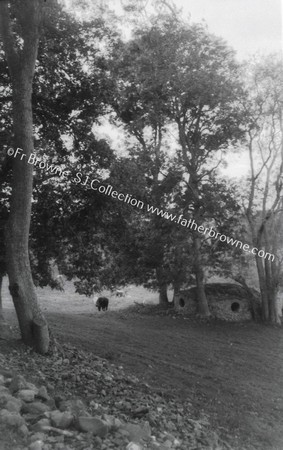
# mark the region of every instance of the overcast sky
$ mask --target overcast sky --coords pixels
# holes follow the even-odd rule
[[[207,23],[209,31],[224,38],[237,52],[239,59],[244,59],[257,52],[263,53],[282,52],[283,50],[282,27],[283,11],[283,0],[173,0],[177,7],[182,8],[184,12],[184,16],[191,16],[192,22],[199,22],[203,20]],[[93,5],[106,3],[120,15],[124,15],[122,4],[128,3],[123,0],[92,0]],[[64,3],[71,9],[75,9],[80,0],[60,0]],[[150,10],[151,0],[143,0],[145,8]]]
[[[198,21],[205,20],[210,31],[224,38],[237,52],[240,59],[245,58],[258,51],[266,53],[282,51],[282,8],[283,0],[175,0],[175,4],[183,8],[185,14],[190,13],[192,21]]]

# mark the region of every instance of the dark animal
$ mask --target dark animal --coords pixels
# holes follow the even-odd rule
[[[98,309],[99,312],[102,308],[102,311],[106,311],[108,308],[109,301],[108,298],[104,297],[99,297],[96,302],[96,306]]]

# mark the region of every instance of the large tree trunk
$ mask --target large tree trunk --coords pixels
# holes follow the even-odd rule
[[[193,238],[194,250],[194,271],[196,278],[196,285],[198,305],[198,312],[201,316],[208,317],[210,316],[210,313],[204,287],[204,274],[201,262],[201,258],[200,249],[201,241],[199,237],[195,235]]]
[[[262,318],[265,322],[269,322],[275,324],[281,324],[281,320],[277,306],[277,292],[275,280],[272,279],[272,274],[269,266],[270,262],[262,259],[258,255],[256,258],[257,269],[258,275],[261,294],[262,306]]]
[[[259,281],[261,295],[262,307],[262,318],[265,322],[269,320],[269,314],[268,295],[267,288],[265,280],[265,273],[263,264],[263,260],[258,256],[256,256],[256,263]]]
[[[44,353],[48,350],[49,342],[47,324],[40,310],[32,278],[29,258],[28,247],[29,232],[31,211],[32,183],[33,166],[26,161],[16,157],[13,162],[13,175],[11,203],[9,220],[6,229],[6,235],[7,271],[9,278],[9,288],[12,296],[18,319],[22,337],[24,342],[28,345],[36,347],[37,351]],[[33,147],[32,113],[31,104],[31,97],[32,89],[30,80],[21,80],[17,83],[14,83],[13,90],[13,120],[15,140],[15,147],[21,147],[28,158],[32,151]]]
[[[278,309],[277,304],[278,282],[277,278],[276,280],[276,276],[277,275],[273,276],[273,272],[271,266],[271,262],[267,260],[264,260],[266,281],[268,297],[269,313],[269,321],[274,324],[279,325],[281,324],[281,318],[280,318]]]
[[[4,314],[2,300],[2,291],[3,277],[4,276],[0,275],[0,339],[4,339],[7,340],[11,339],[12,335],[10,326],[8,324],[5,319]]]
[[[32,277],[29,258],[28,244],[30,223],[33,175],[33,165],[28,163],[28,159],[34,149],[33,142],[32,97],[32,85],[38,46],[42,4],[41,0],[25,0],[25,2],[14,3],[14,12],[24,45],[20,48],[12,28],[12,21],[9,8],[6,2],[0,2],[0,29],[12,82],[13,98],[14,149],[19,148],[24,150],[13,158],[13,170],[12,191],[10,203],[10,213],[6,229],[6,245],[7,271],[9,278],[9,287],[13,300],[19,323],[21,333],[24,343],[35,348],[39,352],[43,354],[47,352],[49,345],[49,335],[47,323],[39,307]],[[22,160],[21,153],[26,155]]]
[[[194,272],[196,279],[196,286],[198,306],[198,312],[200,316],[205,317],[210,317],[210,313],[208,304],[205,292],[204,283],[204,275],[201,252],[201,243],[202,241],[198,233],[194,227],[193,232],[193,239],[194,261]],[[199,191],[199,181],[197,173],[197,168],[195,164],[191,165],[187,159],[187,155],[184,155],[184,159],[187,163],[188,171],[190,174],[189,184],[191,192],[194,198],[194,208],[193,219],[196,225],[202,223],[202,212],[201,201]]]
[[[169,302],[167,294],[167,284],[164,278],[161,267],[156,269],[156,274],[158,283],[159,299],[159,304],[162,305],[167,305],[170,303]]]
[[[168,305],[169,302],[167,294],[167,285],[163,284],[159,289],[159,304],[162,305]]]
[[[277,292],[272,291],[269,296],[269,313],[270,321],[272,324],[281,325],[281,317],[280,317],[278,308],[277,303]]]

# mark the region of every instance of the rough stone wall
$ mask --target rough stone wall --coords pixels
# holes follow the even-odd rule
[[[174,296],[174,305],[177,310],[184,313],[185,314],[195,314],[197,311],[197,304],[196,300],[190,297],[187,293],[182,293],[182,292]]]
[[[252,320],[252,315],[249,306],[248,301],[241,299],[236,298],[234,299],[227,300],[218,301],[220,300],[214,301],[216,300],[209,301],[209,305],[211,314],[215,317],[219,319],[236,322],[241,321]]]
[[[228,293],[224,287],[220,286],[220,291],[213,287],[207,292],[207,298],[211,314],[218,319],[235,322],[252,320],[253,318],[251,310],[251,300],[248,296],[244,297],[243,291],[238,294],[237,287],[229,286]],[[197,313],[197,309],[196,290],[193,288],[189,290],[182,291],[174,296],[174,307],[180,312],[184,314],[193,315]]]

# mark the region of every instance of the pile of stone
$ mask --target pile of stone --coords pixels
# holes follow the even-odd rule
[[[151,386],[134,375],[127,373],[121,365],[112,364],[106,359],[64,343],[61,350],[45,356],[41,356],[24,346],[17,345],[17,349],[4,348],[6,354],[0,354],[0,450],[110,450],[114,449],[123,450],[189,450],[224,450],[231,449],[230,444],[220,441],[203,411],[194,411],[190,398],[182,398],[164,389]]]
[[[22,375],[13,375],[8,371],[2,370],[0,377],[0,423],[8,428],[12,428],[22,436],[26,444],[25,448],[30,450],[77,449],[91,449],[98,448],[105,449],[117,448],[131,450],[141,450],[145,448],[166,450],[180,447],[180,442],[168,433],[166,441],[159,444],[151,434],[151,429],[148,422],[141,423],[126,423],[111,415],[105,413],[93,416],[89,413],[83,399],[73,399],[65,400],[60,397],[53,398],[48,392],[46,386],[37,387],[32,383],[28,382]]]

